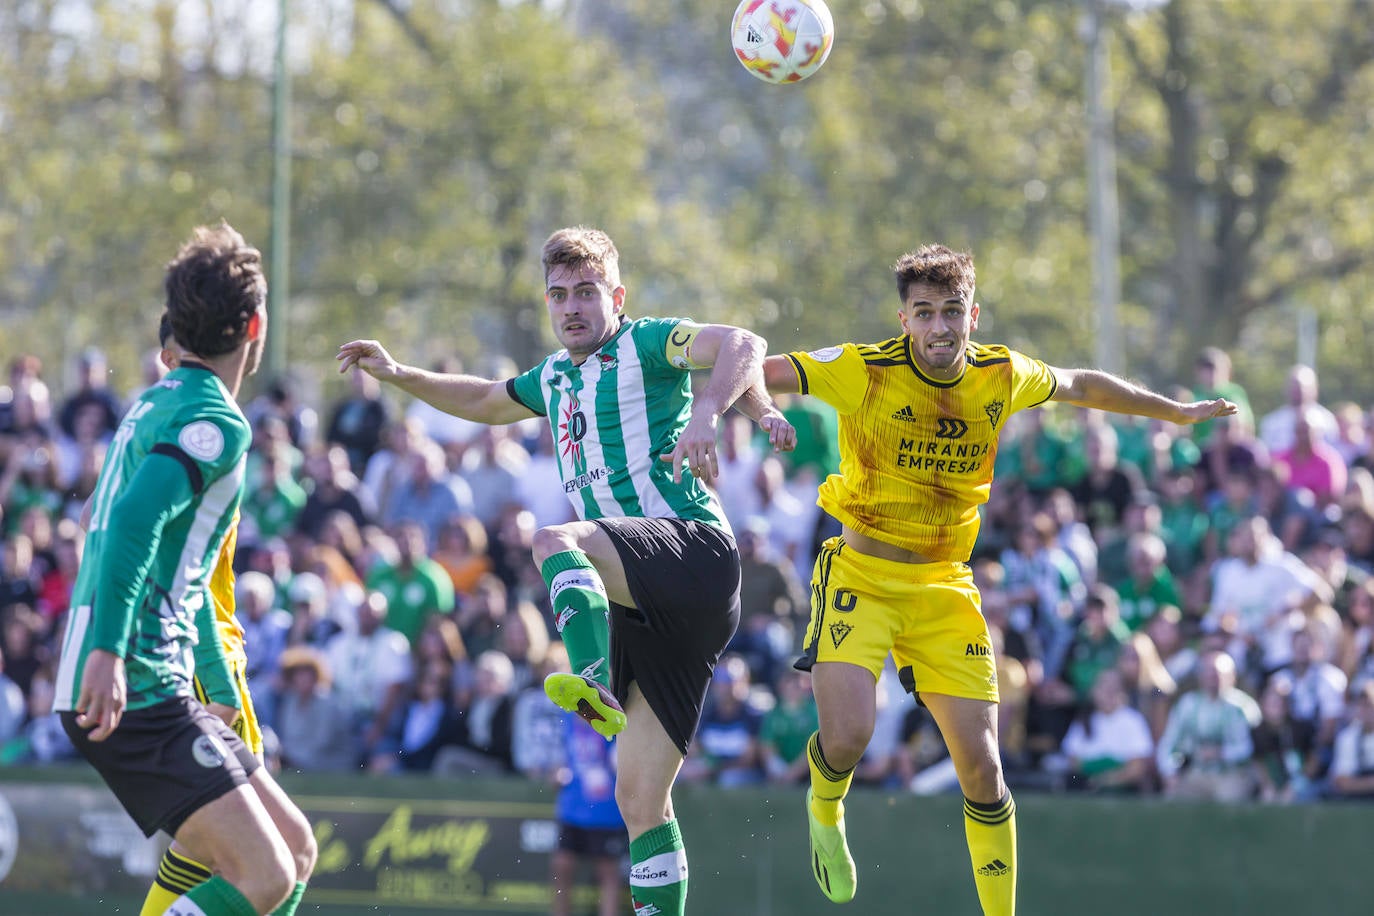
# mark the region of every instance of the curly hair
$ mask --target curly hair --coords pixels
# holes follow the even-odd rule
[[[190,352],[205,357],[219,356],[233,351],[246,340],[251,320],[265,304],[267,287],[260,252],[246,243],[242,236],[223,220],[218,226],[198,226],[167,267],[165,279],[166,305],[172,336]]]
[[[566,266],[575,271],[587,267],[594,269],[602,275],[611,288],[620,286],[618,263],[619,254],[615,245],[608,235],[601,230],[584,226],[559,229],[547,239],[542,248],[541,257],[546,281],[551,269],[556,266]]]
[[[901,256],[892,268],[901,300],[905,304],[910,287],[918,283],[925,283],[951,292],[969,301],[974,293],[976,281],[975,269],[972,255],[967,252],[957,252],[941,244],[929,244]]]

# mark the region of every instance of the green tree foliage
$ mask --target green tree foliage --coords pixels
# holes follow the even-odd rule
[[[896,332],[889,265],[902,251],[933,239],[972,249],[978,258],[984,339],[1012,342],[1064,365],[1093,359],[1094,313],[1089,268],[1081,0],[832,0],[838,42],[822,73],[799,86],[770,87],[748,76],[728,51],[729,6],[714,0],[292,0],[293,301],[286,332],[291,366],[311,379],[327,379],[333,346],[347,336],[378,336],[416,362],[455,353],[480,370],[499,352],[524,365],[553,345],[541,304],[537,246],[552,228],[576,222],[603,225],[621,245],[631,314],[684,314],[759,327],[777,349],[880,338]],[[1369,111],[1374,109],[1374,0],[1176,0],[1146,15],[1108,15],[1122,219],[1123,318],[1130,372],[1160,382],[1182,377],[1203,342],[1236,350],[1238,374],[1261,402],[1276,399],[1284,369],[1294,359],[1294,308],[1317,310],[1324,392],[1369,399],[1364,360],[1374,333],[1364,301],[1371,288]],[[102,342],[123,367],[151,340],[160,266],[193,223],[226,217],[266,249],[270,178],[271,32],[248,13],[264,3],[146,0],[29,0],[0,6],[0,356],[28,350],[59,364],[84,343]]]

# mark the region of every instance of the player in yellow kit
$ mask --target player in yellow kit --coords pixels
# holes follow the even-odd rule
[[[193,688],[197,699],[227,722],[257,757],[262,758],[263,740],[246,680],[247,659],[243,641],[244,631],[236,616],[235,584],[236,578],[233,568],[233,559],[237,543],[238,521],[237,517],[228,533],[210,580],[210,591],[214,606],[218,634],[229,664],[233,689],[239,701],[237,708],[223,706],[214,702],[199,676],[194,679]]]
[[[1002,775],[997,739],[998,688],[990,639],[968,561],[979,530],[978,507],[988,499],[1000,432],[1010,414],[1052,400],[1188,424],[1235,412],[1235,406],[1221,399],[1183,404],[1101,371],[1059,369],[1002,346],[985,346],[969,340],[979,317],[972,256],[932,244],[903,256],[895,266],[902,334],[877,344],[839,346],[767,357],[764,371],[769,391],[814,394],[839,412],[841,467],[819,487],[818,504],[842,524],[842,535],[825,541],[813,570],[811,615],[799,668],[810,670],[821,723],[808,745],[812,784],[807,796],[814,876],[829,899],[843,903],[855,897],[858,874],[847,847],[842,805],[854,770],[872,735],[876,711],[875,683],[890,651],[904,684],[931,712],[945,739],[963,791],[966,834],[979,899],[987,916],[1011,916],[1015,909],[1016,866],[1015,807]]]
[[[230,681],[203,683],[198,673],[192,684],[197,699],[233,729],[260,763],[263,751],[262,736],[246,681],[247,658],[243,641],[244,632],[236,617],[234,558],[239,520],[235,518],[219,554],[208,585],[214,606],[217,634],[229,664]],[[262,766],[253,771],[252,783],[292,853],[297,866],[297,889],[274,913],[284,916],[295,911],[315,862],[316,845],[310,824],[302,812],[293,804]],[[190,858],[174,841],[160,861],[157,876],[146,897],[139,916],[162,916],[171,904],[196,885],[212,877],[211,866]],[[180,363],[181,349],[173,336],[165,312],[159,328],[160,358],[170,371]]]

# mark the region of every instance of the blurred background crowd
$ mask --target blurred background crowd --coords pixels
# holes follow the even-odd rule
[[[1374,797],[1374,483],[1369,414],[1355,403],[1323,404],[1312,368],[1292,367],[1284,404],[1253,405],[1231,375],[1229,354],[1211,347],[1197,354],[1187,399],[1223,396],[1241,404],[1240,415],[1190,428],[1053,406],[1013,416],[1003,436],[973,567],[998,655],[1002,744],[1009,781],[1018,788],[1273,802]],[[570,518],[545,421],[489,428],[385,397],[371,378],[358,372],[346,397],[312,404],[290,376],[267,383],[244,409],[255,430],[236,558],[238,615],[246,634],[249,684],[274,765],[289,771],[508,773],[549,781],[564,767],[563,716],[542,694],[542,678],[568,665],[529,546],[536,528]],[[104,354],[89,348],[64,372],[10,352],[0,390],[0,766],[72,762],[75,756],[51,709],[53,670],[82,546],[80,514],[124,405],[161,371],[150,353],[138,385],[116,392]],[[806,627],[811,562],[818,542],[835,531],[813,502],[817,482],[838,467],[834,416],[823,404],[784,402],[800,437],[796,452],[778,456],[759,446],[753,424],[733,414],[721,423],[721,493],[743,556],[742,622],[716,677],[682,780],[728,786],[806,781],[805,743],[817,723],[807,675],[792,668]],[[891,662],[879,684],[880,722],[855,782],[924,793],[958,790],[934,722],[902,689]],[[492,363],[479,371],[500,378],[516,368]]]

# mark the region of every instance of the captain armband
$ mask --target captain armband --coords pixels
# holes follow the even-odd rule
[[[677,324],[669,334],[665,354],[670,364],[683,370],[707,368],[692,359],[692,346],[704,327],[685,320]]]

